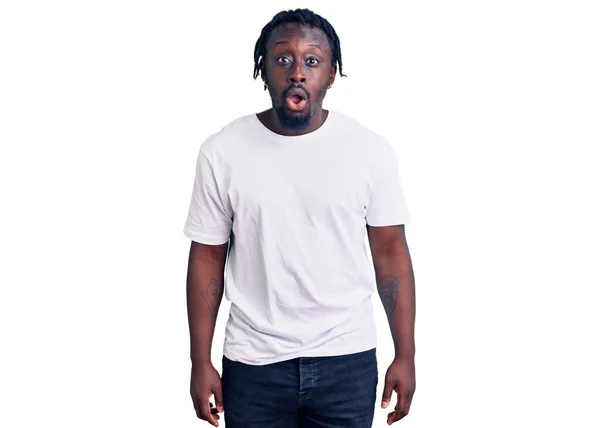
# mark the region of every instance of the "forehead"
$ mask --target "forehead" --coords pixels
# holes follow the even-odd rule
[[[271,50],[275,47],[275,43],[279,42],[288,41],[287,45],[302,44],[316,44],[320,45],[321,49],[325,51],[330,50],[329,42],[325,33],[321,28],[312,26],[307,24],[293,23],[283,23],[276,26],[272,31],[267,41],[266,46],[267,50]]]

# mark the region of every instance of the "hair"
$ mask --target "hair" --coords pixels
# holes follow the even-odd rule
[[[326,35],[332,52],[331,65],[333,66],[337,63],[338,65],[339,75],[348,77],[342,73],[342,58],[341,54],[340,41],[334,29],[326,19],[308,9],[298,9],[294,10],[282,11],[275,15],[269,23],[264,26],[256,43],[254,53],[254,80],[259,76],[260,64],[264,61],[264,57],[266,53],[266,43],[272,31],[278,24],[291,22],[302,24],[311,25],[322,29]]]

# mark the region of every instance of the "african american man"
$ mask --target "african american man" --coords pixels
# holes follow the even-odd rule
[[[260,75],[273,103],[271,109],[237,118],[206,139],[199,148],[192,197],[183,233],[191,240],[187,277],[187,301],[191,346],[191,395],[197,416],[216,427],[223,411],[227,428],[256,427],[264,428],[371,427],[374,416],[378,375],[376,353],[376,329],[370,297],[375,287],[384,305],[396,352],[385,376],[381,407],[387,408],[395,390],[397,404],[388,415],[388,425],[407,415],[415,389],[414,338],[415,306],[414,276],[404,228],[408,212],[400,183],[396,151],[385,139],[339,111],[323,109],[322,103],[338,72],[343,76],[339,36],[327,20],[307,9],[281,11],[264,27],[256,43],[254,79]],[[225,331],[221,377],[211,362],[211,347],[217,315],[223,295],[232,303]],[[372,257],[371,265],[364,240],[367,234]]]

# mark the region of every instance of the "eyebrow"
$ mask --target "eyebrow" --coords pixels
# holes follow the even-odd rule
[[[275,46],[281,44],[288,44],[288,41],[276,41],[273,46]],[[322,50],[319,44],[309,44],[308,46],[314,47],[320,50]]]

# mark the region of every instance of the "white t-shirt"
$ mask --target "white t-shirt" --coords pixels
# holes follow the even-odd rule
[[[367,252],[366,226],[384,226],[405,224],[409,217],[400,182],[396,152],[386,140],[345,114],[331,110],[322,126],[313,132],[298,136],[285,136],[274,133],[262,124],[254,113],[240,117],[206,139],[200,146],[191,201],[184,231],[186,237],[199,243],[218,245],[231,240],[225,275],[225,297],[231,304],[223,351],[228,359],[254,365],[264,365],[303,356],[328,356],[352,354],[376,347],[376,331],[370,298],[376,287],[374,269]]]

